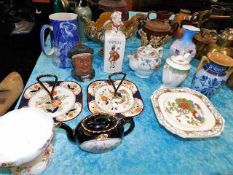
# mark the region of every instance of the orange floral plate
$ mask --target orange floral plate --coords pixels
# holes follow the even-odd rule
[[[143,111],[144,107],[143,101],[137,87],[133,82],[126,80],[124,80],[117,91],[119,95],[115,96],[114,95],[114,89],[109,80],[98,80],[93,82],[88,86],[87,93],[87,99],[89,111],[93,113],[93,114],[100,113],[105,113],[113,115],[122,115],[126,117],[132,117],[137,116]],[[118,80],[114,81],[115,86],[118,86],[120,84],[121,80]]]
[[[39,108],[48,113],[54,118],[58,121],[63,122],[71,120],[75,118],[81,113],[82,109],[82,89],[80,85],[74,82],[70,81],[58,81],[53,94],[54,101],[53,99],[52,103],[50,97],[43,87],[38,83],[36,83],[28,87],[25,91],[23,95],[20,103],[19,108],[26,107],[30,107]],[[45,87],[47,88],[51,91],[54,82],[44,82]]]
[[[171,89],[163,88],[154,92],[151,98],[152,104],[158,120],[160,124],[164,126],[167,130],[183,138],[205,138],[217,136],[221,134],[224,128],[224,120],[223,118],[211,103],[207,97],[198,92],[188,88],[177,88]]]

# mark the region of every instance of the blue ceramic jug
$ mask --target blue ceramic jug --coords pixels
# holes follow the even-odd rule
[[[193,79],[192,83],[191,88],[196,90],[200,92],[208,97],[212,96],[226,81],[227,79],[233,71],[232,66],[233,68],[233,59],[230,57],[223,54],[219,52],[211,52],[207,54],[207,57],[203,56],[201,61],[197,69],[197,71]]]
[[[70,60],[67,56],[68,51],[75,46],[79,39],[77,28],[77,15],[73,13],[54,13],[49,16],[50,21],[50,25],[46,24],[42,26],[40,34],[40,38],[42,50],[47,56],[52,56],[53,58],[53,63],[57,66],[61,68],[67,68],[72,67],[71,61]],[[47,29],[51,30],[50,34],[51,40],[51,47],[52,47],[50,51],[45,50],[44,38],[44,34],[46,29]]]

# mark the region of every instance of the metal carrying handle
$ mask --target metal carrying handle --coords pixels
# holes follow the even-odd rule
[[[52,102],[53,100],[53,93],[58,81],[58,77],[56,75],[48,74],[42,74],[44,75],[39,75],[36,79],[40,85],[44,88],[49,95]],[[55,81],[54,79],[54,84],[53,84],[51,92],[48,90],[48,89],[43,83],[40,79],[45,77],[54,77]]]
[[[114,98],[117,94],[117,92],[119,88],[123,82],[126,76],[126,73],[122,72],[116,72],[109,75],[109,80],[114,89]],[[118,86],[116,87],[114,83],[114,80],[111,78],[116,75],[123,75],[123,77],[122,77],[120,82]]]

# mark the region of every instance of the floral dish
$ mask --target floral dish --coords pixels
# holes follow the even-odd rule
[[[118,80],[114,81],[114,85],[119,87],[118,91],[117,96],[114,95],[114,89],[109,80],[99,80],[93,82],[88,86],[87,95],[88,107],[90,111],[94,114],[99,113],[105,113],[113,115],[118,114],[124,115],[126,117],[133,117],[139,115],[143,110],[144,106],[143,101],[139,92],[136,85],[130,81],[126,80],[124,80],[120,86],[119,85],[121,81],[122,80]]]
[[[154,92],[151,98],[153,107],[157,118],[160,124],[164,126],[168,130],[173,133],[183,138],[205,138],[217,136],[221,134],[224,128],[224,120],[223,118],[211,103],[207,97],[198,92],[188,88],[177,88],[171,89],[163,88]]]
[[[82,90],[80,85],[74,82],[70,81],[58,81],[54,90],[53,95],[54,99],[51,101],[49,94],[46,91],[39,83],[36,83],[27,88],[24,93],[22,97],[22,99],[20,103],[19,108],[26,107],[32,107],[39,108],[48,113],[54,118],[58,121],[63,122],[74,119],[76,117],[81,113],[82,109]],[[53,86],[54,82],[43,82],[44,86],[50,90],[52,89],[52,84]]]

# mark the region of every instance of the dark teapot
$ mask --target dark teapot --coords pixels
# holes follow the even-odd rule
[[[135,124],[133,120],[133,118],[126,118],[122,116],[118,117],[107,114],[93,114],[84,118],[77,126],[74,130],[70,128],[67,124],[61,122],[59,127],[65,130],[66,130],[68,138],[73,142],[78,143],[81,149],[92,153],[102,153],[113,149],[118,146],[121,142],[122,138],[130,133],[134,128]],[[130,124],[129,128],[125,131],[124,130],[124,125],[126,124],[128,123]]]
[[[164,20],[164,15],[158,15],[161,13],[158,13],[154,11],[149,11],[147,17],[147,21],[144,26],[143,29],[144,32],[147,33],[148,38],[150,38],[152,36],[160,36],[169,35],[173,35],[176,29],[177,31],[178,24],[170,24],[168,18],[170,14],[169,13],[166,19],[168,20]],[[150,19],[150,14],[151,14],[153,13],[157,14],[157,19]],[[159,17],[161,16],[162,18]]]
[[[150,11],[147,16],[147,20],[140,33],[141,39],[141,44],[144,46],[150,44],[154,47],[156,48],[161,46],[167,42],[175,33],[178,28],[179,24],[177,23],[171,23],[168,18],[171,13],[164,13],[167,11],[160,11],[160,14],[158,11],[158,13],[154,11]],[[157,17],[156,19],[151,19],[150,16],[153,12],[154,13],[158,16]]]

